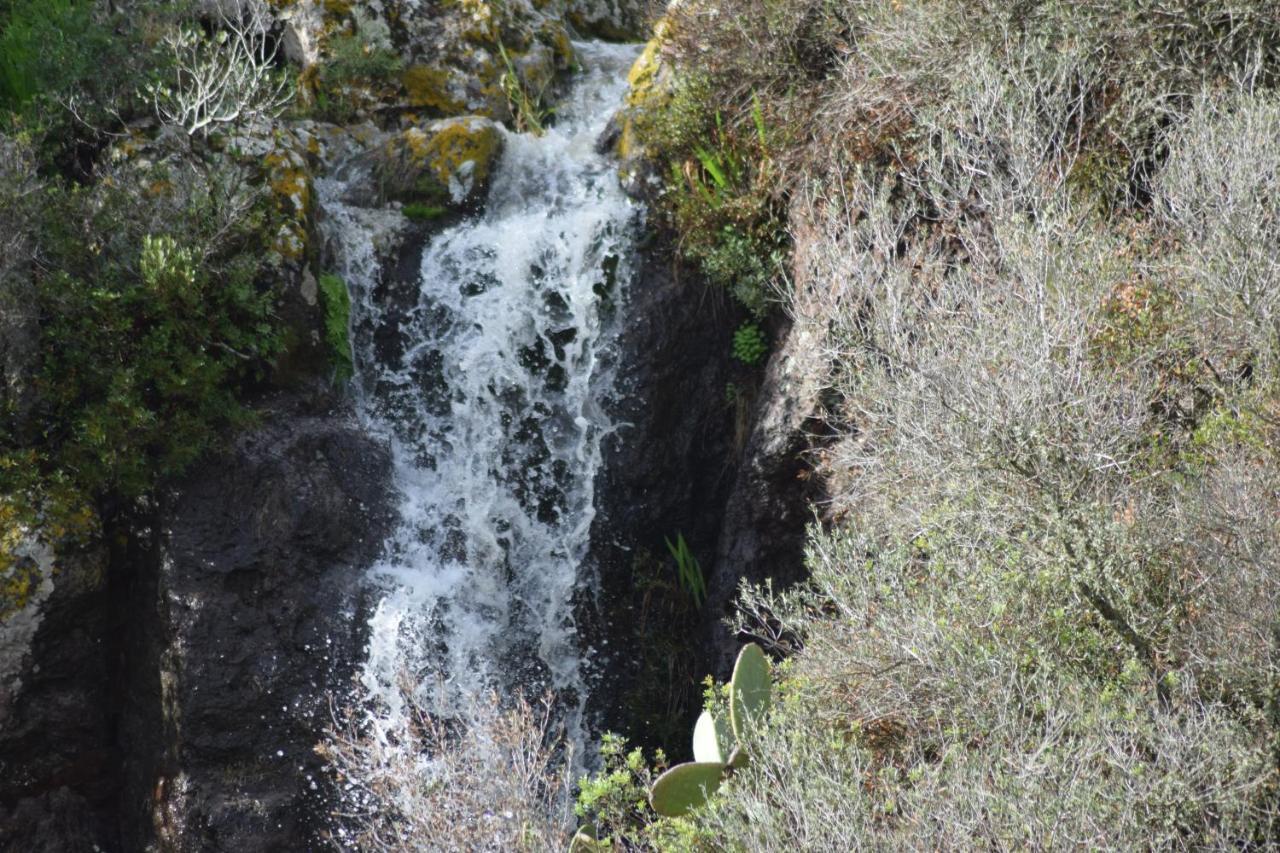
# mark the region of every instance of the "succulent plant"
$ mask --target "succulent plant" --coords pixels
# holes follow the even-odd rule
[[[742,741],[746,726],[751,722],[762,719],[769,707],[771,698],[771,678],[768,660],[758,645],[751,643],[742,649],[736,661],[730,685],[730,715],[732,728],[735,738]]]
[[[649,801],[658,814],[674,817],[681,816],[705,802],[731,772],[747,763],[748,755],[742,744],[747,728],[762,719],[768,710],[771,698],[771,679],[768,659],[758,645],[752,643],[742,649],[736,662],[730,684],[729,723],[705,709],[699,717],[693,732],[694,761],[672,767],[655,780]]]

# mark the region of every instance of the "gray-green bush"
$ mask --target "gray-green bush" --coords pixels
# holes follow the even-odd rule
[[[1239,849],[1280,844],[1280,562],[1276,296],[1280,216],[1280,128],[1274,92],[1280,22],[1266,3],[1075,2],[886,2],[779,4],[749,1],[684,6],[685,40],[728,93],[758,92],[776,115],[810,115],[775,153],[789,198],[795,283],[789,306],[799,332],[822,342],[831,375],[827,417],[836,438],[815,455],[829,492],[825,527],[810,534],[808,585],[784,595],[744,589],[740,627],[794,654],[780,684],[781,702],[750,748],[753,760],[692,817],[702,835],[664,844],[690,850],[712,838],[725,849]]]

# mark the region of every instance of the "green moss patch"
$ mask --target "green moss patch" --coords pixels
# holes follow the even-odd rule
[[[322,274],[319,279],[319,290],[325,317],[325,332],[326,340],[332,355],[336,379],[341,382],[350,379],[353,373],[353,360],[349,334],[350,312],[351,308],[349,292],[343,279],[333,274]]]

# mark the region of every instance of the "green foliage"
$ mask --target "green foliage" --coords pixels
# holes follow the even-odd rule
[[[339,276],[332,274],[321,274],[319,281],[319,291],[325,315],[325,327],[326,341],[331,351],[334,365],[335,379],[339,382],[344,382],[350,378],[353,372],[353,360],[350,339],[350,296],[346,284]]]
[[[627,751],[625,738],[607,732],[602,739],[600,750],[603,767],[599,773],[581,780],[578,797],[574,807],[575,814],[594,829],[595,837],[603,842],[628,836],[651,821],[653,817],[648,801],[648,793],[653,781],[654,773],[639,748]],[[658,769],[665,765],[665,758],[660,751],[654,758]]]
[[[782,227],[770,219],[763,228],[751,233],[744,232],[734,225],[726,225],[713,242],[699,250],[698,259],[703,272],[711,283],[726,288],[738,303],[748,310],[755,318],[763,318],[772,302],[772,283],[782,274],[786,261],[786,252],[772,229]]]
[[[43,93],[59,94],[98,70],[94,61],[106,51],[111,32],[96,24],[93,18],[93,4],[84,0],[15,0],[9,6],[7,16],[2,20],[0,35],[0,109],[19,110]]]
[[[499,41],[498,50],[504,66],[499,83],[508,103],[516,130],[541,135],[554,110],[544,104],[546,85],[536,90],[532,89],[516,67],[504,45]]]
[[[705,578],[700,564],[692,552],[682,534],[678,533],[674,543],[668,538],[663,537],[666,546],[676,563],[678,579],[681,587],[694,603],[695,607],[701,608],[705,600],[706,592]]]
[[[768,312],[774,280],[781,274],[789,248],[779,194],[779,176],[772,156],[764,106],[759,93],[726,102],[707,77],[692,69],[667,101],[640,118],[641,134],[668,177],[662,197],[662,210],[680,234],[684,256],[698,266],[711,284],[727,290],[735,300],[759,319]]]
[[[762,359],[767,352],[768,348],[764,335],[757,324],[748,322],[743,324],[734,334],[732,351],[733,357],[748,365],[755,365]]]
[[[102,136],[149,109],[138,93],[144,83],[164,67],[165,61],[147,34],[178,14],[173,7],[158,0],[142,0],[130,6],[129,14],[112,14],[91,0],[10,0],[0,5],[0,126],[28,134],[38,145],[42,169],[74,173],[84,146],[100,144]]]
[[[327,43],[328,56],[319,73],[322,82],[332,87],[352,82],[381,83],[392,81],[403,71],[404,62],[394,50],[371,43],[363,32],[343,32],[334,35]]]
[[[35,385],[35,413],[23,422],[7,421],[0,436],[5,457],[20,458],[27,454],[45,477],[65,477],[88,494],[134,496],[148,491],[159,478],[181,472],[215,441],[221,429],[243,419],[237,389],[260,373],[279,348],[280,340],[272,310],[273,296],[257,285],[263,208],[251,210],[216,238],[211,232],[222,227],[207,195],[195,194],[186,213],[148,208],[157,202],[115,186],[92,188],[50,188],[39,198],[41,269],[34,282],[33,298],[41,319],[41,338]],[[150,229],[163,225],[169,233],[153,233]],[[21,465],[5,474],[21,475]]]
[[[310,98],[311,112],[320,119],[340,124],[355,120],[361,110],[375,106],[381,93],[391,90],[404,70],[404,62],[396,51],[374,41],[365,29],[335,33],[328,41],[326,47],[327,55],[316,70],[304,73],[301,83],[304,94]]]

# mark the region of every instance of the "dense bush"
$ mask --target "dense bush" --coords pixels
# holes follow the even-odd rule
[[[87,0],[3,0],[0,4],[0,129],[32,139],[41,172],[58,172],[86,181],[93,159],[113,133],[151,110],[140,93],[146,82],[165,70],[165,60],[155,49],[151,32],[169,27],[179,16],[179,6],[151,0],[132,4],[128,15],[110,13],[105,5]]]
[[[262,287],[266,206],[263,196],[244,185],[246,175],[193,168],[142,188],[129,179],[83,188],[52,183],[26,197],[35,240],[29,267],[8,279],[5,290],[25,292],[38,327],[31,412],[22,415],[10,405],[0,438],[8,458],[34,458],[40,472],[67,476],[91,494],[135,495],[149,488],[157,477],[178,472],[200,455],[220,429],[239,418],[236,400],[243,382],[264,368],[280,343],[271,293]],[[30,479],[29,466],[9,465],[7,471]],[[170,180],[187,188],[181,195],[166,189]]]
[[[555,721],[550,698],[534,706],[520,697],[505,705],[492,695],[477,697],[453,721],[432,717],[418,698],[406,692],[404,703],[409,722],[391,732],[380,731],[352,712],[335,720],[319,750],[345,792],[343,813],[336,817],[330,834],[335,849],[371,851],[481,851],[534,853],[566,849],[573,830],[569,794],[572,782],[568,769],[571,759]]]
[[[4,491],[40,489],[41,482],[67,482],[94,496],[134,497],[194,461],[224,427],[242,418],[236,401],[268,364],[281,343],[266,263],[275,215],[266,201],[262,177],[201,146],[157,144],[135,165],[135,152],[150,143],[131,123],[158,108],[163,121],[198,68],[180,69],[160,48],[167,33],[191,32],[191,6],[143,1],[122,15],[89,0],[6,0],[0,8],[0,146],[8,160],[0,171],[5,256],[0,273],[0,296],[7,308],[2,343],[5,381],[0,447]],[[166,79],[178,87],[150,102],[139,93]],[[220,102],[215,121],[233,112],[245,119],[245,106]],[[200,43],[262,48],[215,36]]]
[[[1280,24],[1269,4],[1101,0],[1072,3],[727,0],[681,4],[675,15],[673,50],[727,124],[749,133],[753,101],[763,105],[770,148],[794,251],[789,309],[803,333],[822,341],[831,375],[826,419],[835,437],[816,457],[830,494],[826,527],[810,534],[808,584],[789,593],[744,589],[739,628],[787,655],[779,705],[751,748],[752,759],[681,829],[658,822],[632,831],[632,843],[662,849],[1252,849],[1280,844],[1280,483],[1276,295],[1280,286],[1280,101],[1274,92]]]

